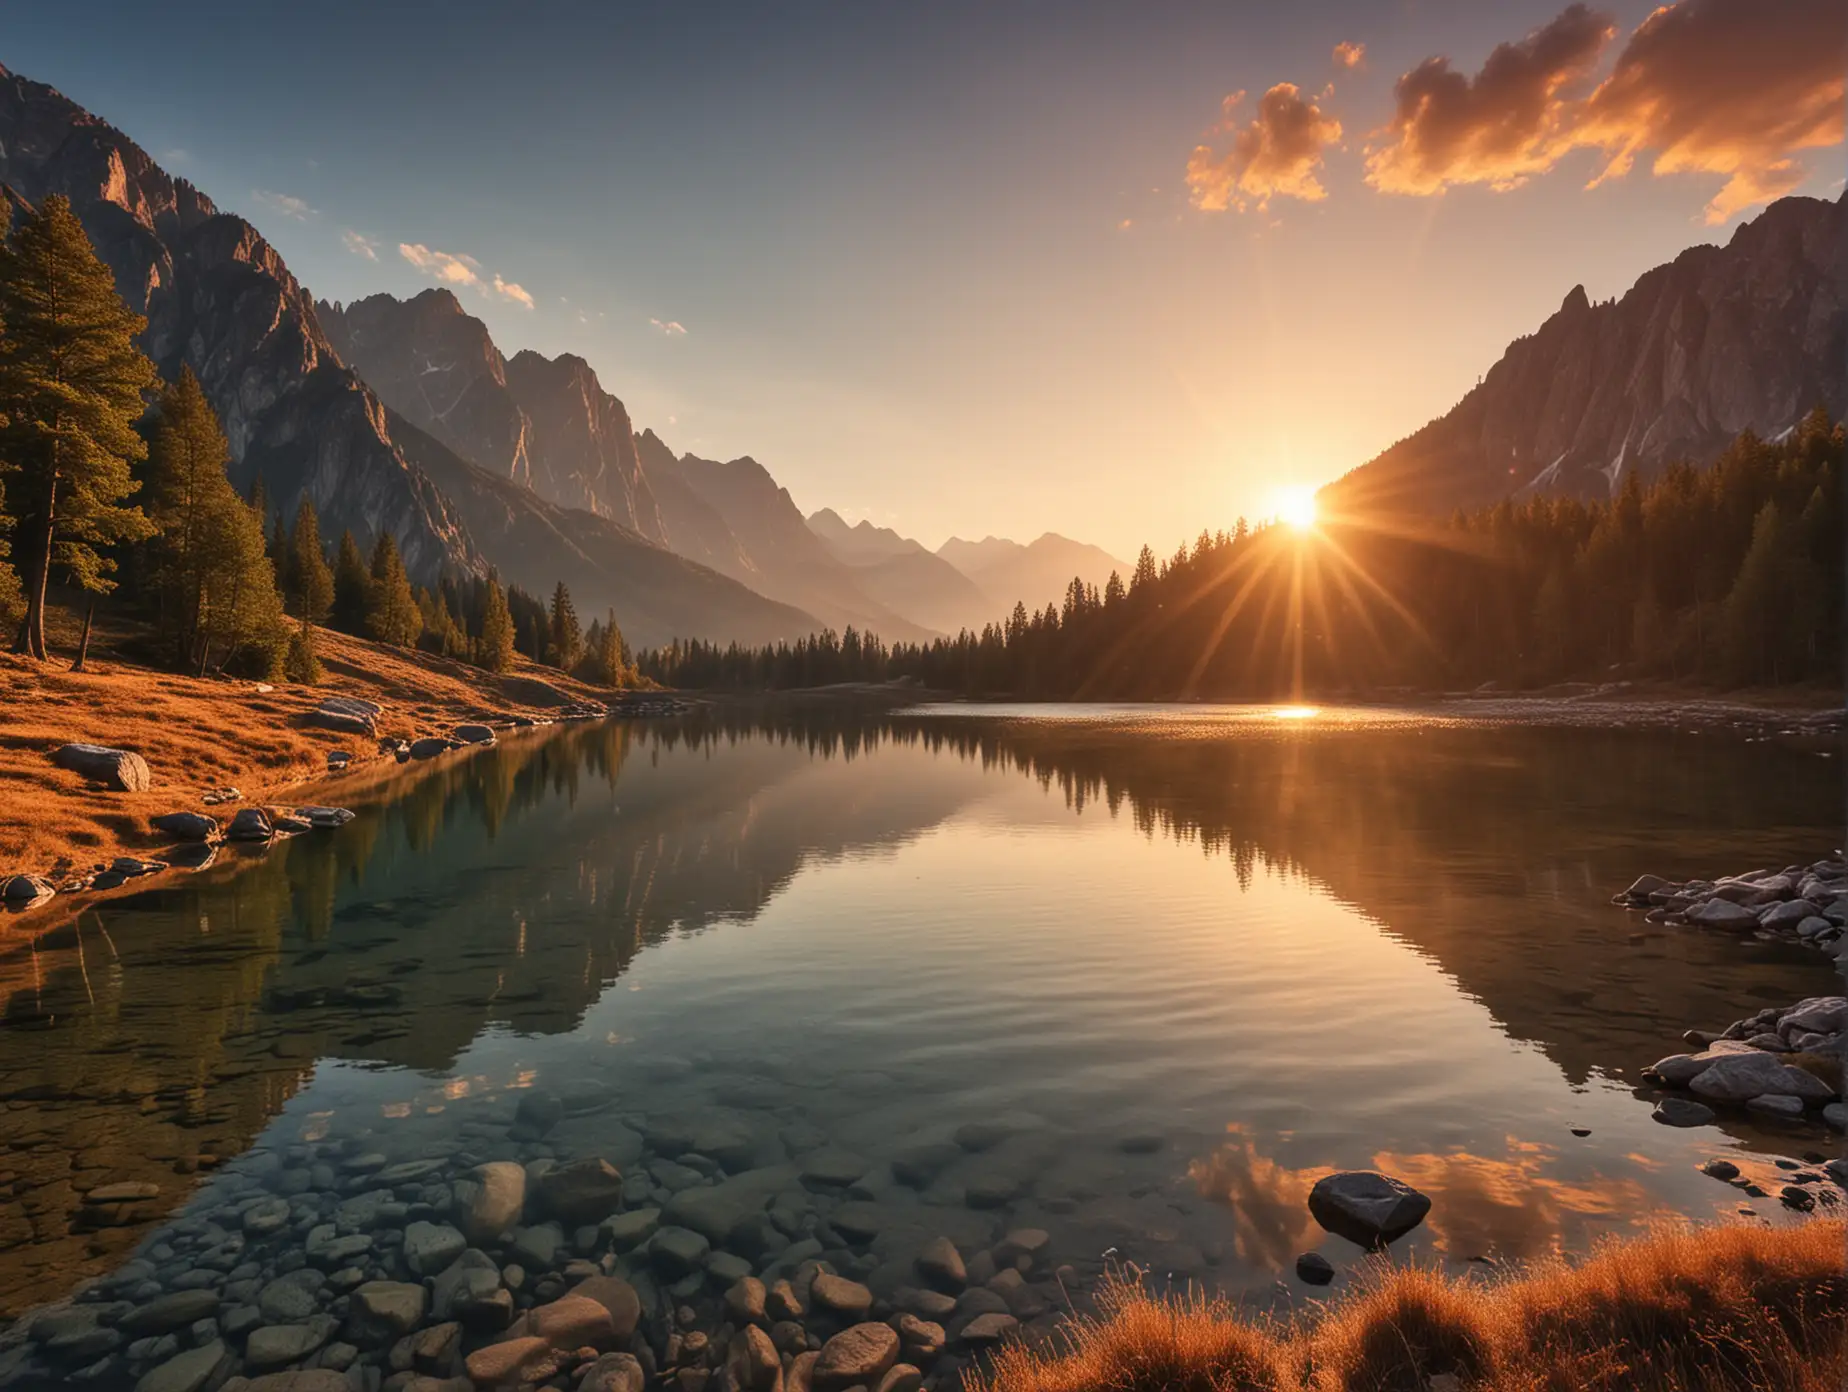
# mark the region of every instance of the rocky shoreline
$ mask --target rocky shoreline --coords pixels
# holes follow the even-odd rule
[[[30,871],[0,871],[0,911],[23,912],[40,907],[60,895],[110,892],[133,880],[175,869],[201,871],[214,864],[219,847],[226,842],[259,845],[316,830],[338,828],[355,815],[345,808],[287,803],[253,803],[240,807],[225,824],[204,811],[180,810],[148,817],[148,829],[173,843],[150,858],[125,854],[52,878]],[[377,739],[377,757],[403,763],[433,759],[465,748],[493,746],[501,734],[569,721],[667,716],[691,710],[691,703],[667,693],[645,693],[605,703],[574,702],[545,717],[511,715],[457,724],[446,734],[415,739],[377,738],[377,726],[386,709],[375,702],[347,696],[329,696],[301,716],[303,726]],[[58,748],[50,757],[51,764],[79,773],[99,791],[144,792],[155,782],[147,761],[132,750],[74,742]],[[329,750],[325,777],[303,787],[317,787],[357,767],[350,750]],[[234,787],[208,789],[199,799],[206,808],[244,802],[244,795]]]
[[[1763,938],[1798,942],[1827,951],[1841,960],[1848,951],[1843,932],[1848,925],[1848,864],[1839,850],[1829,858],[1806,865],[1789,865],[1779,869],[1760,869],[1712,880],[1670,881],[1654,874],[1643,874],[1611,902],[1640,913],[1650,922],[1706,927]]]

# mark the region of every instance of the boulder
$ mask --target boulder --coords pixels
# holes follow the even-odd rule
[[[151,824],[154,829],[179,841],[199,843],[209,842],[217,839],[220,833],[220,824],[215,818],[197,812],[180,811],[161,815],[152,819]]]
[[[643,1392],[646,1381],[646,1373],[639,1361],[633,1354],[621,1352],[603,1354],[586,1369],[582,1370],[575,1392]]]
[[[1825,1034],[1836,1033],[1848,1028],[1848,996],[1811,997],[1800,1002],[1780,1018],[1780,1029],[1798,1030]]]
[[[1314,1184],[1307,1203],[1311,1214],[1323,1228],[1367,1248],[1382,1247],[1418,1226],[1431,1208],[1431,1199],[1395,1178],[1372,1171],[1349,1171],[1328,1175]]]
[[[1739,932],[1752,931],[1758,927],[1758,915],[1754,909],[1717,896],[1686,911],[1687,922],[1701,926]]]
[[[414,1329],[422,1321],[426,1307],[426,1293],[423,1286],[391,1281],[376,1280],[363,1283],[353,1291],[349,1311],[349,1338],[363,1347],[388,1343]]]
[[[336,829],[349,823],[354,820],[355,815],[350,809],[321,806],[306,806],[295,809],[295,816],[309,823],[313,827],[323,829]]]
[[[1659,876],[1651,874],[1644,874],[1635,880],[1624,892],[1624,897],[1637,902],[1646,902],[1651,894],[1671,888],[1671,883]]]
[[[668,1226],[659,1229],[649,1241],[647,1251],[654,1266],[671,1280],[702,1270],[711,1245],[704,1235],[684,1227]]]
[[[736,1333],[731,1340],[726,1354],[725,1371],[730,1386],[741,1392],[775,1392],[782,1379],[781,1359],[767,1332],[756,1325],[747,1325]]]
[[[889,1325],[876,1323],[857,1324],[828,1340],[821,1350],[812,1372],[814,1392],[842,1392],[853,1386],[874,1387],[887,1370],[896,1363],[899,1351],[899,1336]]]
[[[573,1225],[595,1224],[622,1206],[623,1182],[621,1172],[601,1158],[588,1158],[560,1164],[539,1176],[534,1185],[533,1199],[538,1210]]]
[[[977,1348],[990,1346],[997,1343],[1018,1328],[1018,1320],[1010,1314],[998,1313],[981,1314],[969,1321],[960,1332],[959,1338],[966,1345]]]
[[[933,1288],[952,1295],[959,1293],[968,1283],[967,1270],[960,1254],[948,1238],[940,1236],[927,1243],[915,1260],[920,1275]]]
[[[647,1242],[660,1227],[661,1209],[649,1207],[614,1215],[604,1220],[599,1229],[617,1252],[626,1252]]]
[[[1759,912],[1758,927],[1774,931],[1793,931],[1805,919],[1814,914],[1813,906],[1801,899],[1773,903]]]
[[[1789,1094],[1816,1101],[1827,1101],[1833,1095],[1827,1085],[1802,1069],[1790,1067],[1768,1053],[1753,1051],[1725,1055],[1715,1060],[1689,1083],[1690,1090],[1705,1098],[1723,1102],[1744,1103],[1763,1094]]]
[[[440,1321],[456,1320],[473,1327],[499,1328],[504,1326],[512,1307],[511,1300],[503,1289],[500,1268],[493,1258],[478,1249],[468,1249],[435,1278],[432,1284],[432,1304],[434,1317]]]
[[[375,703],[358,698],[341,696],[329,696],[324,698],[315,709],[307,714],[303,723],[311,727],[327,729],[339,732],[375,736],[377,721],[383,709]]]
[[[793,1167],[782,1166],[741,1172],[714,1185],[689,1188],[675,1194],[664,1207],[662,1216],[665,1223],[690,1229],[701,1234],[716,1245],[724,1245],[734,1229],[747,1220],[763,1213],[775,1196],[795,1180]]]
[[[409,745],[408,754],[411,759],[426,760],[448,752],[457,746],[453,741],[438,737],[424,737],[414,741]]]
[[[406,1263],[416,1276],[434,1276],[447,1268],[461,1255],[468,1245],[461,1232],[449,1225],[420,1220],[411,1223],[405,1230],[402,1250]]]
[[[863,1318],[870,1312],[873,1302],[872,1291],[863,1284],[832,1273],[823,1272],[816,1275],[810,1287],[811,1302],[817,1308],[850,1318]]]
[[[450,737],[461,744],[476,745],[492,745],[496,743],[495,731],[489,725],[478,723],[465,723],[454,726]]]
[[[252,806],[240,809],[235,815],[225,833],[229,840],[254,842],[271,840],[275,833],[275,827],[268,812],[264,808]]]
[[[1791,1120],[1800,1118],[1804,1110],[1804,1100],[1792,1095],[1786,1094],[1765,1093],[1751,1099],[1746,1103],[1747,1111],[1774,1119]]]
[[[1332,1282],[1336,1274],[1335,1269],[1328,1259],[1317,1252],[1307,1252],[1298,1256],[1295,1263],[1295,1270],[1299,1279],[1310,1285],[1325,1286]],[[1649,879],[1655,877],[1643,877]]]
[[[1715,1119],[1715,1112],[1704,1104],[1680,1097],[1668,1097],[1658,1102],[1652,1113],[1652,1119],[1661,1124],[1682,1128],[1688,1128],[1707,1124]]]
[[[567,1295],[556,1300],[533,1307],[512,1330],[514,1337],[533,1336],[544,1338],[554,1349],[569,1350],[587,1346],[602,1347],[615,1342],[615,1333],[610,1311],[600,1301],[577,1295]]]
[[[116,1327],[131,1338],[163,1334],[187,1328],[199,1320],[213,1318],[219,1309],[220,1297],[216,1291],[205,1289],[177,1291],[157,1297],[129,1311],[118,1320]]]
[[[56,890],[51,883],[36,875],[21,873],[0,877],[0,903],[11,909],[30,908],[55,896]]]
[[[494,1241],[502,1233],[519,1222],[523,1212],[527,1177],[523,1166],[510,1161],[497,1161],[479,1166],[454,1186],[454,1218],[456,1225],[471,1244],[481,1245]]]
[[[61,747],[52,756],[53,762],[60,767],[73,771],[90,781],[115,790],[137,792],[147,790],[151,785],[150,769],[142,756],[131,751],[83,743],[72,743]]]
[[[540,1382],[551,1377],[565,1362],[559,1353],[544,1337],[526,1336],[491,1344],[470,1354],[465,1363],[468,1376],[480,1390]]]

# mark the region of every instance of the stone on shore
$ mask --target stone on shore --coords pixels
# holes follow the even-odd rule
[[[1395,1178],[1371,1171],[1349,1171],[1326,1176],[1315,1184],[1307,1201],[1312,1216],[1327,1230],[1369,1248],[1382,1247],[1420,1225],[1431,1206],[1430,1198]]]
[[[455,742],[445,738],[435,737],[423,737],[410,743],[408,753],[410,758],[416,760],[426,760],[448,752],[457,746]]]
[[[222,1341],[214,1340],[199,1347],[182,1352],[151,1369],[135,1385],[135,1392],[198,1392],[209,1384],[215,1384],[234,1363],[233,1355]]]
[[[459,743],[474,745],[492,745],[496,743],[495,731],[489,725],[478,723],[464,723],[454,727],[450,736]]]
[[[20,873],[0,878],[0,902],[12,909],[20,909],[32,907],[53,898],[57,891],[51,883],[36,875]]]
[[[1758,916],[1755,910],[1717,897],[1688,909],[1686,916],[1689,922],[1701,926],[1748,933],[1758,927]]]
[[[1807,1100],[1828,1101],[1833,1095],[1828,1085],[1801,1069],[1790,1067],[1768,1053],[1754,1050],[1726,1055],[1715,1060],[1689,1083],[1690,1090],[1705,1098],[1725,1102],[1744,1103],[1765,1093],[1790,1094]]]
[[[255,842],[271,840],[276,832],[270,814],[264,808],[251,806],[240,809],[233,818],[225,834],[228,840]]]
[[[1668,1097],[1659,1101],[1653,1110],[1652,1117],[1658,1123],[1675,1127],[1686,1128],[1704,1125],[1714,1121],[1716,1113],[1710,1107],[1690,1099],[1678,1097]]]
[[[216,839],[220,833],[220,824],[216,819],[205,814],[187,811],[179,811],[151,818],[152,827],[163,834],[185,842],[204,843]]]
[[[151,787],[151,774],[148,765],[141,755],[132,751],[84,743],[72,743],[63,746],[52,755],[53,762],[60,767],[73,771],[90,781],[118,791],[140,792]]]
[[[337,732],[375,736],[377,721],[383,709],[375,703],[358,698],[339,696],[328,696],[323,699],[318,706],[304,717],[304,724],[312,728],[328,729]]]

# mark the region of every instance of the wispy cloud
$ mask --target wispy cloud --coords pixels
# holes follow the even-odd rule
[[[492,279],[492,288],[495,293],[506,299],[519,303],[529,309],[534,308],[534,300],[531,294],[517,283],[504,280],[497,272]]]
[[[301,221],[314,214],[315,210],[305,200],[291,195],[264,189],[252,190],[252,199],[260,208],[278,215]]]
[[[367,260],[377,261],[378,242],[351,229],[344,229],[341,235],[342,242],[348,251]]]
[[[158,157],[163,165],[182,166],[189,164],[193,158],[192,151],[182,147],[169,147],[158,152]]]
[[[445,284],[481,288],[480,264],[471,257],[433,249],[422,243],[400,243],[398,249],[401,256],[415,268]]]
[[[1223,154],[1206,144],[1196,146],[1185,171],[1194,206],[1209,211],[1264,209],[1275,196],[1316,202],[1327,196],[1318,176],[1326,149],[1340,139],[1342,126],[1296,86],[1288,82],[1276,84],[1259,100],[1254,118],[1241,123],[1236,113],[1247,95],[1242,91],[1230,95],[1222,105],[1224,120],[1218,130],[1232,138]]]
[[[1332,54],[1332,61],[1338,66],[1345,69],[1356,69],[1363,64],[1366,52],[1365,43],[1343,41],[1335,45]]]
[[[650,324],[661,333],[668,336],[684,336],[687,332],[686,328],[680,322],[672,320],[663,321],[662,319],[650,317]]]

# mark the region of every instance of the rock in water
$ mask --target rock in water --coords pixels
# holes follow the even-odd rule
[[[477,723],[466,723],[455,726],[451,733],[453,739],[464,744],[473,744],[492,745],[496,743],[495,732],[489,725]]]
[[[1828,1085],[1804,1070],[1788,1066],[1770,1054],[1756,1050],[1726,1055],[1716,1060],[1689,1083],[1690,1089],[1703,1097],[1724,1102],[1744,1103],[1764,1094],[1787,1094],[1808,1100],[1827,1101],[1834,1095]]]
[[[1313,1217],[1327,1230],[1369,1248],[1384,1246],[1418,1226],[1431,1208],[1431,1199],[1402,1182],[1376,1171],[1347,1171],[1324,1177],[1313,1187],[1307,1204]]]
[[[522,1166],[509,1160],[479,1165],[468,1179],[459,1182],[455,1188],[455,1222],[468,1241],[477,1245],[489,1244],[520,1220],[525,1201],[526,1173]]]
[[[81,743],[72,743],[59,748],[52,757],[55,764],[78,773],[86,779],[120,791],[146,791],[151,785],[150,769],[142,756],[131,751]]]
[[[827,1340],[813,1369],[813,1381],[816,1392],[840,1392],[857,1385],[873,1387],[888,1369],[896,1363],[899,1351],[899,1336],[889,1325],[862,1322]]]
[[[275,830],[267,811],[259,807],[245,807],[236,813],[226,833],[228,839],[236,841],[267,841],[273,838]]]
[[[1685,1128],[1704,1125],[1714,1120],[1715,1114],[1711,1108],[1701,1103],[1678,1097],[1663,1098],[1653,1110],[1652,1117],[1656,1122],[1666,1125]]]
[[[1686,916],[1689,922],[1702,926],[1740,932],[1750,932],[1758,927],[1758,916],[1755,911],[1721,898],[1714,898],[1689,910]]]

